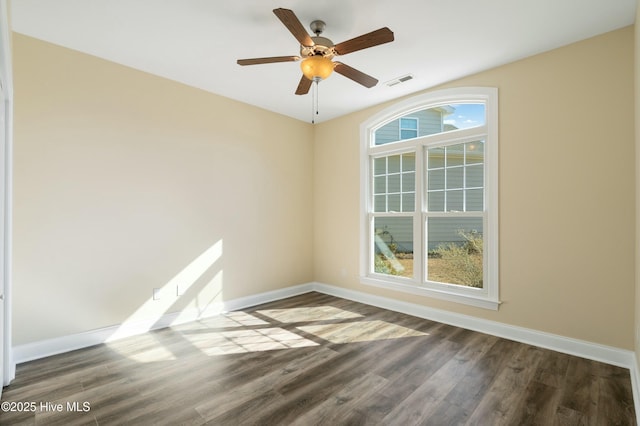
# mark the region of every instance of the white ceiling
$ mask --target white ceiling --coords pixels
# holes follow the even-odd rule
[[[241,58],[299,55],[299,44],[271,10],[280,7],[292,9],[306,28],[312,20],[321,19],[328,24],[323,35],[337,43],[386,26],[396,34],[394,42],[342,56],[339,60],[377,78],[380,82],[375,88],[367,89],[335,73],[319,85],[319,114],[315,122],[324,121],[445,82],[612,30],[634,24],[636,0],[317,0],[99,0],[18,0],[11,3],[12,30],[23,34],[93,55],[301,120],[310,121],[312,115],[311,94],[297,97],[294,93],[301,75],[298,63],[278,63],[240,67],[235,60]],[[385,82],[408,74],[413,74],[414,80],[389,88]]]

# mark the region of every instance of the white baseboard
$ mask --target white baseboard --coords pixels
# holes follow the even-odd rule
[[[631,368],[635,363],[635,355],[633,351],[626,350],[530,329],[433,308],[373,295],[366,293],[320,283],[314,283],[313,287],[315,291],[367,304],[402,313],[500,337],[568,354],[627,368]]]
[[[303,284],[222,302],[211,306],[205,311],[196,310],[165,314],[160,318],[148,321],[138,321],[131,323],[116,325],[75,334],[19,345],[13,347],[13,357],[14,365],[33,360],[38,359],[119,339],[145,333],[149,331],[217,315],[223,312],[237,310],[313,291],[313,283]]]
[[[631,382],[633,394],[634,404],[636,415],[636,420],[637,424],[640,424],[640,375],[638,354],[634,355],[633,365],[630,369]]]
[[[530,329],[437,309],[316,282],[312,282],[223,302],[203,312],[198,311],[167,314],[152,323],[142,321],[131,324],[113,326],[71,335],[15,346],[13,350],[13,359],[16,364],[143,333],[148,331],[216,315],[222,312],[241,309],[313,291],[335,296],[403,313],[512,340],[630,369],[634,385],[639,384],[635,352]]]

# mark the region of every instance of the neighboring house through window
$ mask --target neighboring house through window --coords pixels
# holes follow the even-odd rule
[[[410,139],[418,137],[418,119],[413,117],[404,117],[399,119],[400,135],[400,140],[406,139]]]
[[[404,101],[376,115],[362,125],[362,160],[361,193],[362,217],[361,240],[361,279],[365,283],[492,309],[498,309],[498,185],[497,90],[493,88],[462,88],[433,92]]]

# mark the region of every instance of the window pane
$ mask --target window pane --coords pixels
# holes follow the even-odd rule
[[[386,174],[386,157],[381,157],[383,158],[375,158],[374,161],[374,175],[382,175]]]
[[[444,148],[432,148],[428,150],[428,169],[440,168],[445,166],[445,162],[444,160],[445,156],[445,152]]]
[[[401,198],[400,194],[390,194],[392,195],[388,195],[388,210],[386,211],[393,212],[400,212],[401,210]]]
[[[447,189],[459,189],[463,188],[464,172],[464,168],[460,167],[450,168],[446,169],[446,185]]]
[[[415,211],[415,194],[413,193],[402,194],[402,211],[405,212],[410,212]]]
[[[439,170],[428,171],[428,190],[440,190],[445,188],[445,172],[444,168]]]
[[[402,171],[404,172],[411,171],[415,171],[415,154],[411,153],[409,154],[404,154],[402,157]]]
[[[435,212],[443,212],[445,204],[445,191],[439,191],[437,192],[428,192],[428,211]]]
[[[389,193],[396,193],[400,192],[401,184],[401,179],[400,174],[395,174],[393,175],[389,175],[388,178],[388,187],[387,189]]]
[[[479,141],[477,142],[466,143],[466,164],[484,163],[484,141]]]
[[[376,130],[374,134],[374,143],[376,146],[390,143],[395,142],[399,140],[399,120],[394,120]]]
[[[402,129],[400,135],[400,139],[407,139],[416,138],[418,134],[416,130],[412,130]]]
[[[450,191],[446,191],[446,202],[447,206],[446,210],[452,212],[460,212],[464,211],[463,194],[463,190],[454,190]]]
[[[400,139],[407,139],[416,138],[418,135],[418,118],[400,118]]]
[[[387,157],[388,161],[388,168],[387,173],[398,173],[401,171],[400,168],[400,155],[395,155]]]
[[[400,125],[402,129],[410,129],[417,130],[418,126],[418,120],[415,118],[401,118],[400,121]]]
[[[459,166],[464,164],[464,145],[460,144],[458,145],[453,145],[446,147],[446,166],[448,167],[455,166]]]
[[[483,194],[483,189],[471,189],[466,191],[466,211],[484,211]]]
[[[382,194],[386,193],[386,176],[376,176],[374,179],[374,194]]]
[[[377,273],[407,277],[413,277],[413,219],[410,217],[384,217],[384,218],[374,218],[374,271]]]
[[[428,218],[427,225],[428,257],[427,262],[427,280],[432,281],[482,288],[483,284],[483,237],[482,218]]]
[[[466,167],[466,188],[479,188],[484,186],[483,177],[483,167],[482,163],[477,165],[469,166]]]
[[[413,173],[403,173],[402,176],[402,192],[411,192],[415,191],[415,173],[411,172]]]
[[[374,198],[374,211],[377,212],[385,212],[386,210],[386,195],[376,195]]]
[[[484,103],[467,103],[463,104],[453,104],[446,106],[447,110],[444,117],[445,131],[476,127],[484,125],[486,121],[485,116],[485,107]]]

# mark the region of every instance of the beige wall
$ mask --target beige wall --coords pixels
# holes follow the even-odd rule
[[[390,103],[316,126],[314,153],[314,202],[316,214],[314,224],[314,277],[318,281],[515,325],[627,349],[633,349],[634,297],[634,231],[635,227],[634,162],[633,27],[623,29],[487,71],[443,86],[491,86],[499,88],[500,138],[500,298],[504,303],[497,312],[365,286],[358,279],[359,241],[359,124]]]
[[[634,35],[631,27],[487,71],[443,86],[485,85],[498,87],[500,96],[501,298],[505,304],[496,312],[359,285],[359,124],[390,103],[313,126],[95,58],[18,35],[14,36],[15,113],[14,344],[21,344],[178,311],[186,307],[205,308],[208,304],[314,280],[511,324],[628,349],[633,349],[634,307],[634,181],[633,72]],[[153,287],[194,283],[181,299],[169,288],[161,301],[149,302]]]
[[[312,281],[312,157],[313,126],[99,59],[19,35],[14,35],[15,119],[14,301],[14,345],[51,338],[141,319],[154,319],[167,312],[178,312],[187,307],[203,309],[213,303]],[[168,285],[161,301],[149,302],[153,288]],[[176,285],[192,285],[181,298],[176,297]]]

